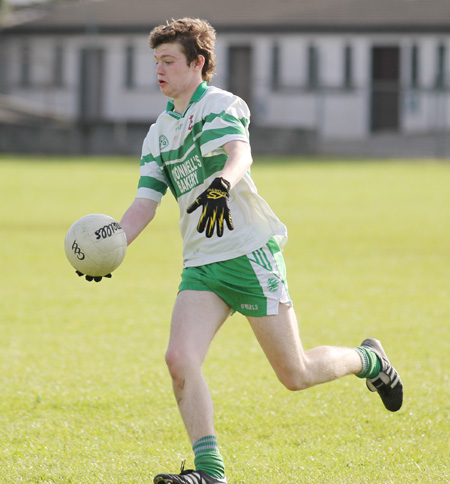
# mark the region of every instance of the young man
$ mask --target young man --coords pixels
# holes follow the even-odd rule
[[[174,474],[158,474],[153,483],[194,484],[213,484],[226,483],[224,463],[219,450],[213,422],[213,403],[201,369],[213,338],[233,310],[246,316],[261,346],[280,381],[290,390],[300,390],[352,374],[365,378],[369,389],[378,392],[387,410],[398,411],[402,404],[402,384],[398,374],[389,362],[379,341],[369,337],[357,349],[323,346],[305,352],[300,340],[296,316],[288,292],[282,250],[287,238],[286,228],[258,194],[249,173],[252,160],[248,132],[250,114],[245,102],[230,93],[208,85],[215,68],[214,48],[215,32],[206,21],[184,18],[155,28],[150,35],[150,46],[154,51],[157,78],[162,93],[169,98],[166,109],[151,127],[143,145],[140,177],[137,196],[120,221],[130,244],[154,217],[159,204],[168,187],[179,203],[184,265],[179,291],[173,311],[169,344],[166,359],[179,409],[193,447],[196,469]]]

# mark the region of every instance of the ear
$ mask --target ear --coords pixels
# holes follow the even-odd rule
[[[205,63],[205,57],[201,55],[199,55],[196,60],[194,60],[191,64],[192,67],[196,70],[197,70],[201,72]]]

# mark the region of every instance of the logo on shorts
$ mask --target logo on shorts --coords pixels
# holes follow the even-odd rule
[[[278,290],[280,281],[276,278],[269,278],[268,281],[268,290],[271,292],[275,292]]]
[[[166,136],[165,135],[161,135],[159,138],[159,149],[161,150],[165,148],[169,145],[169,142]]]
[[[258,305],[256,304],[241,304],[241,309],[244,309],[253,311],[257,311],[258,309]]]

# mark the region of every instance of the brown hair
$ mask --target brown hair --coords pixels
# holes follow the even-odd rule
[[[209,82],[213,76],[215,71],[216,59],[214,54],[214,50],[216,35],[214,28],[205,20],[189,18],[177,19],[155,28],[150,32],[149,39],[150,48],[154,49],[164,43],[179,43],[182,47],[186,56],[188,65],[189,65],[201,55],[205,58],[205,63],[202,70],[202,79]]]

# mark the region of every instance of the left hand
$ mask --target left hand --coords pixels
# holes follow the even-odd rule
[[[202,205],[203,209],[197,227],[198,232],[202,233],[206,230],[206,237],[211,238],[214,232],[216,226],[218,237],[222,237],[224,230],[224,220],[229,230],[234,230],[228,203],[229,197],[230,183],[224,179],[219,177],[214,179],[210,186],[187,208],[187,213],[190,214]]]
[[[110,274],[108,274],[104,276],[95,276],[86,275],[77,270],[76,269],[76,274],[80,277],[85,276],[85,279],[90,282],[91,282],[94,280],[95,282],[99,282],[101,281],[103,277],[107,278],[111,278],[113,276]]]

